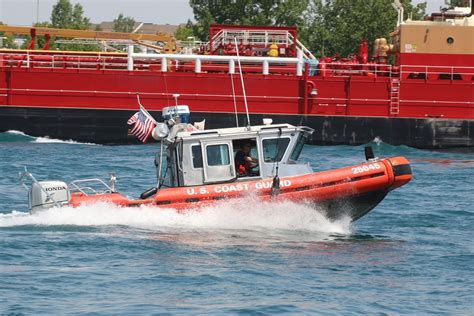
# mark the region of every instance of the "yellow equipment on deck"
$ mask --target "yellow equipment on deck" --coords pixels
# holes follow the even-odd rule
[[[56,28],[40,27],[12,26],[4,25],[0,25],[0,32],[4,32],[7,35],[17,34],[22,35],[30,35],[32,39],[28,48],[30,49],[34,49],[36,36],[45,36],[46,42],[44,49],[49,49],[49,39],[52,37],[89,39],[100,40],[129,40],[138,43],[143,43],[143,41],[158,42],[162,42],[165,44],[163,48],[165,52],[176,52],[176,39],[172,36],[160,33],[156,34],[127,33],[117,32],[109,32],[89,30],[61,29]]]

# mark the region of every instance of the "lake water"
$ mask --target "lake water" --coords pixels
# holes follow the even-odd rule
[[[61,179],[67,182],[79,178],[107,178],[109,172],[117,172],[119,191],[135,197],[153,185],[155,180],[153,160],[157,145],[127,146],[104,146],[30,137],[17,132],[0,133],[0,314],[143,314],[162,313],[265,314],[288,313],[347,314],[474,314],[474,153],[423,151],[402,146],[394,147],[379,141],[372,143],[377,156],[405,155],[412,163],[414,178],[409,184],[393,192],[376,208],[364,218],[352,224],[345,221],[331,222],[312,208],[292,203],[263,203],[250,199],[222,203],[198,212],[178,214],[169,209],[135,208],[120,208],[105,204],[49,210],[32,215],[27,212],[27,193],[18,183],[18,173],[26,165],[34,175],[43,180]],[[318,171],[360,163],[363,159],[363,147],[339,146],[306,146],[301,156]]]

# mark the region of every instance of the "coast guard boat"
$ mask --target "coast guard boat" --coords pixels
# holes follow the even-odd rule
[[[99,179],[75,180],[68,184],[61,181],[37,181],[33,175],[26,170],[21,175],[22,182],[29,192],[29,209],[34,212],[53,207],[72,206],[98,202],[107,202],[126,207],[143,205],[175,209],[179,212],[198,208],[227,199],[236,199],[251,195],[261,200],[289,200],[299,203],[311,203],[324,211],[327,217],[334,220],[347,216],[354,221],[365,215],[384,199],[388,192],[404,185],[412,179],[412,173],[408,160],[402,156],[383,159],[375,158],[370,147],[366,147],[366,161],[359,164],[328,171],[314,172],[309,164],[299,162],[300,155],[306,141],[313,132],[312,128],[287,124],[272,124],[271,120],[265,120],[263,125],[206,130],[187,123],[190,110],[185,106],[163,108],[164,123],[157,123],[152,132],[152,136],[161,142],[160,150],[155,159],[157,175],[157,185],[141,194],[140,199],[130,199],[117,191],[115,185],[115,175],[111,175],[110,185]],[[240,148],[249,147],[248,155],[254,163],[243,168],[234,160]]]

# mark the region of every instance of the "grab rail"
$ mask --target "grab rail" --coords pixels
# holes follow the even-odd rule
[[[95,194],[111,193],[115,192],[114,185],[110,186],[106,184],[103,180],[96,178],[90,178],[92,179],[87,179],[75,180],[69,183],[68,186],[71,192],[76,192],[78,191],[87,196],[86,190],[92,192],[92,194],[97,195]],[[107,190],[103,191],[100,191],[96,190],[89,186],[81,186],[81,184],[88,183],[92,183],[94,182],[99,184],[103,186]]]

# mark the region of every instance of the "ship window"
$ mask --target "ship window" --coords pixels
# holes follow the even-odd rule
[[[454,42],[454,38],[450,37],[448,37],[447,40],[448,45],[452,45]]]
[[[280,138],[264,139],[262,143],[263,147],[264,161],[267,162],[274,162],[281,161],[285,153],[290,141],[290,138]]]
[[[462,80],[462,78],[460,74],[452,73],[454,74],[448,73],[443,73],[438,76],[438,80]]]
[[[410,73],[408,77],[408,79],[426,79],[426,73],[421,73],[413,72],[415,73]]]
[[[306,137],[302,134],[300,134],[295,147],[290,157],[291,160],[296,161],[298,160],[303,148],[306,141]]]
[[[202,154],[201,146],[199,145],[193,145],[191,148],[192,160],[193,164],[193,168],[201,168],[203,167]]]
[[[221,144],[217,145],[210,145],[206,147],[206,151],[208,164],[210,166],[215,166],[228,165],[230,164],[229,153],[229,148],[227,144]]]

